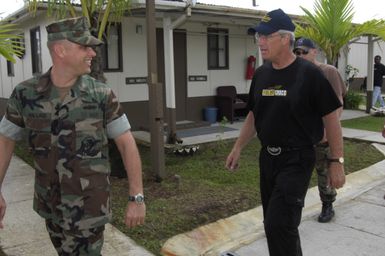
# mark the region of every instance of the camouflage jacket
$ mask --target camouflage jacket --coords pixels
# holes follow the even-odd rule
[[[110,168],[108,158],[108,137],[115,137],[130,129],[130,125],[122,111],[118,100],[110,88],[86,75],[79,78],[62,102],[58,90],[51,84],[50,71],[40,77],[31,79],[21,83],[14,90],[8,102],[6,113],[3,119],[9,124],[14,125],[16,129],[25,128],[30,151],[33,155],[35,164],[35,179],[34,210],[44,218],[48,218],[65,229],[86,229],[103,225],[111,220],[110,197],[110,185],[109,178]]]

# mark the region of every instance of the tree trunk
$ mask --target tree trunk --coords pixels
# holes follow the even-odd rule
[[[104,75],[103,68],[103,61],[102,46],[97,46],[93,48],[96,52],[96,56],[92,59],[91,71],[90,76],[104,83],[106,82],[106,79]],[[90,16],[90,20],[91,24],[90,23],[91,29],[90,27],[91,33],[92,35],[97,38],[98,36],[99,27],[98,20],[98,14],[97,12],[93,12]]]

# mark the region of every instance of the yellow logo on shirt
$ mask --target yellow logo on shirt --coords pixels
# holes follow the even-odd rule
[[[282,86],[278,85],[268,89],[263,89],[262,92],[262,96],[266,96],[270,97],[275,96],[287,96],[287,90],[280,89],[284,86]]]

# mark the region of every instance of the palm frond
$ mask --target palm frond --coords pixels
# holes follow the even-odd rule
[[[8,60],[14,62],[16,61],[14,57],[15,55],[19,57],[23,55],[24,49],[24,45],[19,42],[24,39],[23,38],[20,34],[21,30],[19,30],[15,24],[11,23],[7,20],[0,22],[0,54]]]
[[[354,15],[354,7],[351,0],[317,0],[314,4],[314,14],[305,8],[301,7],[305,14],[302,18],[302,24],[307,24],[305,25],[297,24],[296,36],[301,37],[306,37],[312,39],[324,52],[329,63],[335,63],[338,57],[340,50],[353,39],[368,34],[379,36],[383,39],[385,39],[385,20],[373,20],[360,24],[355,25],[352,22]]]
[[[131,7],[131,0],[27,0],[29,4],[29,10],[35,14],[39,5],[43,5],[47,6],[47,16],[59,19],[78,16],[75,11],[74,6],[80,6],[81,8],[82,15],[86,17],[90,23],[97,32],[99,39],[101,39],[109,21],[119,22],[125,14]]]

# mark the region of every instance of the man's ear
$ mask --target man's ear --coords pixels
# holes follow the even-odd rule
[[[53,45],[53,49],[55,54],[59,57],[62,58],[64,57],[66,53],[66,49],[64,45],[60,43],[57,43]]]
[[[290,39],[291,39],[290,35],[285,33],[281,38],[285,40],[283,40],[283,45],[290,44]]]

